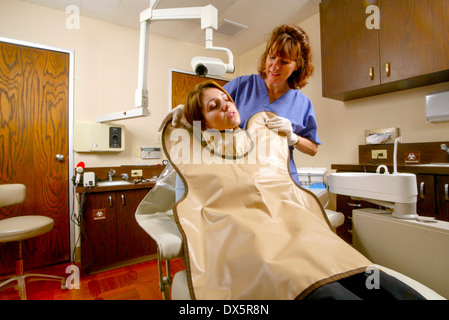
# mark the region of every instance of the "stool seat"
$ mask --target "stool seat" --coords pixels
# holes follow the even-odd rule
[[[45,216],[29,215],[21,216],[3,219],[4,220],[0,220],[0,242],[6,242],[19,241],[35,237],[46,233],[52,230],[54,223],[53,219]]]

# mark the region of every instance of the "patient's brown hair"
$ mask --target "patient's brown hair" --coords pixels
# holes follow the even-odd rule
[[[203,118],[202,109],[202,99],[204,91],[209,88],[216,88],[220,90],[225,93],[230,101],[234,103],[233,99],[231,97],[225,89],[213,80],[207,80],[198,84],[187,96],[184,108],[184,115],[187,121],[192,125],[194,124],[194,121],[201,121],[201,129],[205,131],[205,122]]]

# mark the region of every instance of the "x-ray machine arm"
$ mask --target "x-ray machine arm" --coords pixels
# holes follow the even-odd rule
[[[231,51],[226,48],[213,46],[213,29],[217,30],[218,24],[218,12],[216,8],[211,5],[200,7],[177,8],[169,9],[162,9],[154,10],[160,0],[150,0],[150,7],[140,13],[140,39],[139,56],[138,79],[138,86],[135,93],[135,109],[125,111],[111,114],[103,115],[97,117],[97,122],[105,122],[130,118],[145,116],[149,115],[148,108],[148,92],[147,88],[148,70],[148,58],[150,23],[154,21],[189,19],[201,19],[201,29],[206,30],[206,49],[226,52],[228,56],[229,60],[228,64],[223,64],[225,72],[234,73],[233,55]]]

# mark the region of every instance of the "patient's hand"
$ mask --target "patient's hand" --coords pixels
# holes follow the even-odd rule
[[[173,109],[167,114],[165,116],[162,121],[158,130],[160,132],[168,121],[172,120],[172,126],[177,126],[179,120],[182,118],[184,105],[179,105]]]

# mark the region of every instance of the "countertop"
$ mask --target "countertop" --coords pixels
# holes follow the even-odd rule
[[[135,184],[110,186],[97,186],[90,188],[85,188],[82,186],[78,186],[75,192],[80,193],[87,192],[91,193],[115,191],[125,190],[148,189],[154,187],[156,181],[151,181],[149,182],[143,182]],[[426,174],[434,174],[449,175],[449,166],[431,166],[409,165],[398,165],[398,172],[403,173]],[[370,172],[375,172],[378,166],[373,164],[332,164],[331,169],[339,171]],[[390,173],[393,173],[393,165],[387,164]],[[314,192],[318,197],[321,196],[320,191],[322,190],[312,190],[318,192]]]
[[[433,166],[411,165],[398,165],[396,170],[400,173],[426,174],[436,174],[449,175],[449,166]],[[375,172],[378,166],[373,164],[332,164],[331,169],[339,171],[350,171],[365,172],[363,171],[371,172]],[[391,174],[393,171],[393,164],[386,164]]]
[[[83,192],[92,193],[104,192],[115,191],[130,190],[145,189],[149,189],[155,186],[155,181],[151,181],[149,182],[143,182],[135,184],[120,185],[112,186],[97,186],[89,188],[86,188],[82,186],[78,186],[76,189],[77,194],[78,193],[85,193]]]

